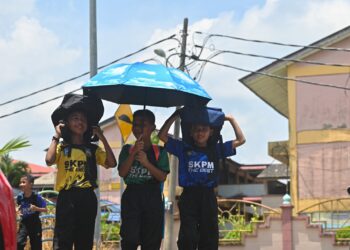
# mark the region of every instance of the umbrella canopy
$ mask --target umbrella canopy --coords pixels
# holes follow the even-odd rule
[[[203,88],[187,74],[175,68],[169,68],[159,64],[147,64],[138,62],[131,64],[119,64],[113,65],[105,69],[96,75],[83,85],[84,93],[92,92],[96,94],[102,99],[121,104],[129,104],[155,106],[163,107],[180,106],[184,105],[191,106],[205,105],[211,98]]]

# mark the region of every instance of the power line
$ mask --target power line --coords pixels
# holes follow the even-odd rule
[[[45,101],[39,103],[34,105],[29,106],[25,108],[15,111],[14,112],[3,115],[0,116],[0,119],[10,116],[11,116],[15,114],[20,113],[24,111],[29,110],[42,105],[47,103],[58,99],[63,97],[65,95],[61,95],[56,97],[55,97]],[[81,89],[82,88],[80,88],[69,92],[67,93],[73,93]]]
[[[346,90],[350,90],[350,88],[337,86],[326,84],[316,82],[308,81],[300,79],[285,77],[267,73],[258,71],[254,71],[226,64],[220,63],[214,61],[203,59],[195,59],[206,63],[210,63],[216,65],[234,69],[245,72],[250,73],[267,76],[273,78],[275,78],[285,80],[291,80],[297,82],[299,82],[312,85],[326,87],[339,89]],[[191,57],[192,58],[193,57],[189,56],[187,57]]]
[[[350,88],[343,87],[320,83],[298,79],[285,77],[267,73],[258,71],[254,71],[226,64],[220,63],[206,59],[201,59],[194,55],[190,56],[186,56],[194,60],[203,62],[203,63],[198,71],[203,71],[204,66],[206,63],[210,63],[216,65],[234,69],[245,72],[267,76],[273,78],[281,79],[286,80],[291,80],[307,84],[325,87],[327,87],[345,90],[350,90]],[[225,53],[230,53],[242,55],[258,57],[272,59],[277,60],[297,62],[308,63],[320,65],[334,66],[345,67],[350,67],[350,65],[338,64],[334,64],[324,63],[312,61],[307,61],[292,59],[282,59],[273,57],[254,54],[248,53],[244,53],[235,51],[227,50],[219,50],[208,58],[211,59],[220,54]],[[174,39],[175,34],[168,37],[138,50],[123,57],[117,59],[105,65],[99,67],[98,69],[104,68],[119,61],[134,55],[148,48],[167,40]],[[0,106],[13,102],[44,91],[53,88],[62,84],[76,79],[89,74],[89,72],[80,75],[64,81],[49,87],[32,93],[21,97],[16,98],[5,103],[1,103]],[[0,119],[40,106],[49,102],[55,100],[64,96],[65,95],[61,95],[31,106],[15,111],[11,113],[0,116]],[[78,91],[81,88],[71,91],[72,92]],[[335,47],[330,49],[336,49]],[[197,73],[198,78],[199,73]]]
[[[13,102],[24,99],[26,98],[37,94],[51,89],[59,86],[87,75],[91,72],[86,72],[79,75],[55,84],[51,86],[38,90],[22,96],[18,97],[2,103],[0,103],[0,107]],[[132,56],[141,52],[153,46],[168,40],[175,39],[175,34],[172,35],[166,38],[160,40],[136,51],[126,55],[113,61],[102,66],[98,67],[98,69],[101,69],[111,65],[117,62]]]
[[[255,57],[258,58],[270,59],[280,61],[290,62],[299,63],[304,63],[309,64],[326,66],[343,67],[350,67],[350,64],[344,64],[330,63],[314,61],[303,60],[295,59],[289,58],[291,59],[285,58],[280,58],[269,56],[262,55],[250,53],[246,53],[237,51],[229,50],[219,50],[217,49],[214,56],[216,56],[220,54],[227,53],[245,56]]]
[[[134,52],[122,57],[115,60],[109,63],[99,67],[98,69],[101,69],[106,67],[119,61],[134,55],[151,47],[158,44],[171,39],[175,39],[175,34],[172,35],[164,39],[158,41],[152,44],[142,48]],[[0,119],[14,115],[20,113],[24,111],[29,110],[55,100],[63,97],[65,95],[62,95],[55,97],[39,103],[34,105],[29,106],[25,108],[3,115],[0,116]],[[85,75],[89,74],[89,71],[78,76],[54,85],[50,87],[40,90],[34,92],[30,94],[20,97],[14,99],[2,104],[0,104],[0,106],[19,100],[23,99],[32,95],[35,94],[45,91],[45,90],[53,88],[69,81],[72,79],[76,79]],[[72,93],[77,91],[81,89],[81,88],[72,91],[67,93]]]
[[[37,94],[51,89],[59,86],[64,84],[65,83],[75,80],[89,74],[89,72],[86,72],[82,74],[63,81],[55,84],[49,87],[44,88],[30,93],[16,98],[10,100],[2,103],[0,103],[0,106],[5,106],[3,105],[9,104],[16,101],[21,100],[26,98]]]
[[[262,40],[254,39],[250,39],[234,36],[225,35],[221,34],[216,34],[206,33],[198,31],[197,31],[193,33],[202,34],[208,34],[208,38],[213,37],[218,37],[227,38],[244,41],[248,42],[261,43],[271,44],[276,45],[292,47],[304,48],[308,48],[322,50],[331,51],[335,51],[350,52],[350,49],[333,47],[323,47],[311,45],[306,45],[294,44],[277,42]]]

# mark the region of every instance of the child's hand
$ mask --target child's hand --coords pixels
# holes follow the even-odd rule
[[[176,109],[174,113],[173,112],[172,117],[176,117],[176,118],[180,117],[182,110],[182,108],[178,109]]]
[[[20,206],[16,208],[16,212],[17,216],[22,216],[22,213],[20,209],[21,206]]]
[[[141,151],[143,151],[144,147],[143,135],[141,135],[137,140],[134,147],[134,152],[137,153]]]
[[[102,139],[104,137],[103,132],[99,126],[92,126],[92,132],[95,137],[95,135],[100,139]]]
[[[66,126],[65,125],[64,123],[60,121],[60,123],[56,126],[55,127],[56,137],[59,138],[62,136],[62,128]]]
[[[143,166],[147,166],[149,162],[147,156],[147,154],[143,151],[139,151],[136,155],[135,159],[140,162]]]
[[[225,115],[225,121],[229,121],[234,119],[232,115]]]
[[[31,204],[29,208],[29,210],[34,212],[37,211],[37,207],[35,205]]]

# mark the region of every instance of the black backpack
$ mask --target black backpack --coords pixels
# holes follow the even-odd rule
[[[228,176],[223,176],[227,171],[225,162],[223,140],[221,133],[222,128],[225,120],[225,115],[220,108],[206,107],[207,106],[197,107],[185,107],[180,110],[181,126],[182,135],[183,141],[192,146],[194,145],[193,140],[190,134],[191,132],[192,125],[195,124],[209,125],[213,129],[213,133],[208,142],[208,155],[218,166],[220,168],[215,170],[219,172],[219,179],[226,179]],[[218,152],[216,153],[216,145],[219,141],[220,146]],[[221,168],[224,171],[220,171]]]
[[[214,145],[219,141],[223,141],[220,132],[224,123],[225,115],[221,109],[203,106],[201,107],[188,107],[184,106],[180,111],[181,125],[182,136],[183,140],[188,144],[193,145],[193,141],[190,135],[191,129],[193,124],[197,124],[208,125],[213,129],[213,134],[208,142],[209,146]]]

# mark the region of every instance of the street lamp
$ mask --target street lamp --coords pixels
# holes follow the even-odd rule
[[[177,68],[171,63],[170,63],[169,59],[174,56],[176,55],[178,56],[181,54],[177,52],[176,52],[169,55],[167,55],[165,51],[162,49],[154,49],[154,53],[160,57],[164,58],[165,60],[165,65],[167,68],[169,64],[172,68]],[[167,50],[169,51],[173,50],[172,48],[171,50]]]
[[[159,56],[166,59],[166,54],[164,50],[162,49],[154,49],[154,53]]]

